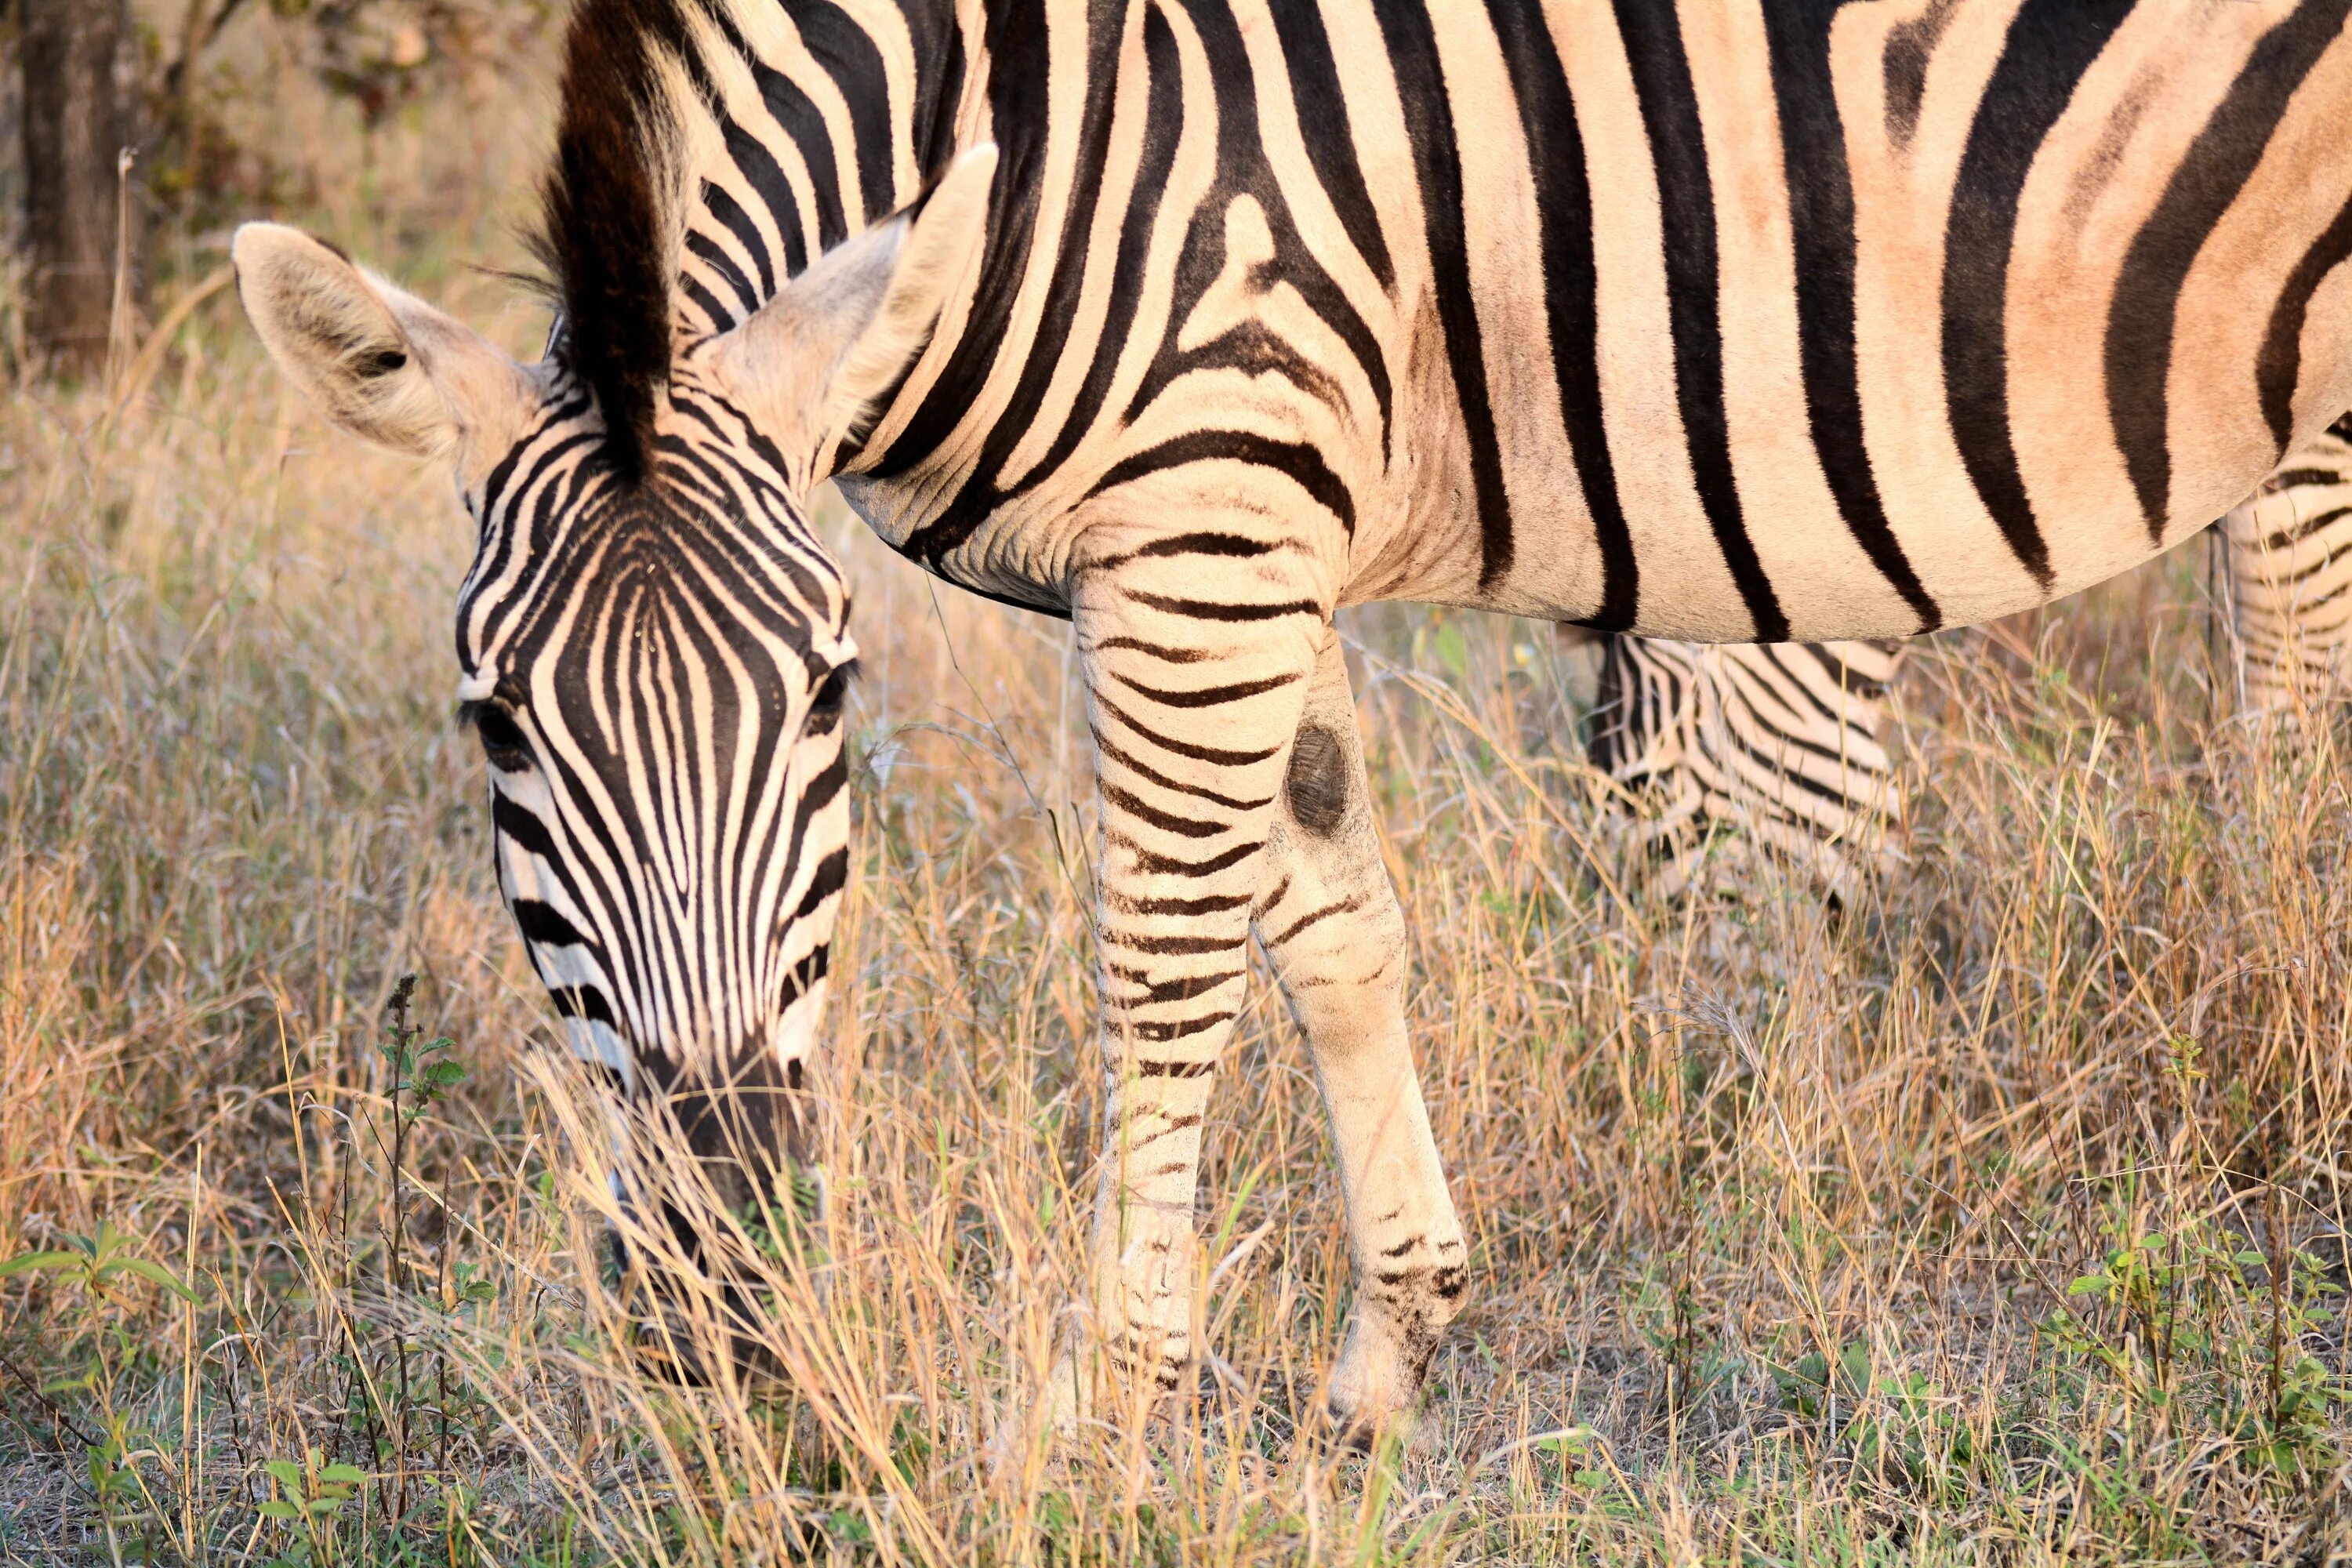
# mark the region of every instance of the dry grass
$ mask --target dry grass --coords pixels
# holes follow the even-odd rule
[[[1086,1050],[1087,764],[1066,628],[940,590],[835,520],[860,584],[858,848],[832,1026],[835,1204],[814,1246],[773,1249],[773,1337],[798,1392],[682,1391],[637,1375],[599,1274],[607,1128],[572,1087],[490,879],[479,760],[449,721],[448,610],[467,546],[440,476],[357,452],[286,401],[225,300],[196,313],[151,399],[113,421],[96,395],[17,391],[0,412],[0,1260],[94,1237],[190,1285],[68,1259],[0,1279],[0,1545],[17,1561],[393,1562],[1370,1563],[2321,1560],[2347,1550],[2343,1204],[2352,1150],[2352,814],[2340,724],[2273,736],[2210,719],[2197,563],[2177,563],[2038,620],[1939,640],[1908,685],[1914,863],[1841,919],[1762,872],[1710,906],[1608,898],[1584,848],[1602,837],[1543,627],[1391,606],[1350,614],[1364,726],[1420,963],[1409,1003],[1438,1133],[1472,1236],[1474,1288],[1412,1442],[1359,1460],[1294,1445],[1288,1422],[1335,1359],[1347,1292],[1336,1187],[1302,1051],[1268,985],[1256,987],[1222,1084],[1202,1201],[1212,1372],[1179,1408],[992,1469],[998,1424],[1024,1416],[1076,1263],[1099,1089]],[[418,1020],[469,1076],[412,1120],[396,1195],[383,1000],[414,971]],[[523,347],[530,310],[425,256],[445,295]]]

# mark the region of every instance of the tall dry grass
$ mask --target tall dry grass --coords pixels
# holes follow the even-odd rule
[[[791,1384],[678,1388],[642,1373],[605,1270],[614,1126],[567,1069],[491,880],[479,761],[449,721],[449,603],[468,544],[439,475],[357,451],[289,401],[223,298],[195,311],[136,405],[20,386],[0,414],[0,1260],[52,1254],[0,1281],[0,1547],[16,1560],[367,1563],[1375,1563],[2327,1560],[2347,1551],[2343,1194],[2352,1114],[2352,814],[2340,721],[2261,731],[2216,708],[2200,557],[2176,561],[2049,615],[1935,642],[1905,689],[1911,864],[1839,913],[1759,868],[1718,899],[1664,904],[1616,860],[1543,627],[1398,606],[1345,616],[1388,848],[1416,942],[1412,1026],[1474,1250],[1471,1302],[1439,1354],[1419,1429],[1366,1459],[1320,1453],[1291,1430],[1335,1359],[1349,1292],[1336,1191],[1303,1053],[1270,986],[1255,985],[1222,1080],[1202,1185],[1204,1367],[1196,1394],[1049,1446],[1021,1442],[1077,1262],[1101,1092],[1087,1050],[1089,765],[1066,628],[934,587],[828,510],[859,587],[857,845],[824,1080],[835,1138],[831,1213],[814,1235],[748,1237]],[[464,314],[526,349],[532,311],[449,258],[505,254],[496,221],[506,185],[467,196],[481,225],[404,255]],[[383,1002],[413,972],[419,1037],[387,1057]],[[449,202],[453,174],[420,142],[407,200]],[[439,1099],[415,1092],[417,1065],[467,1068]]]

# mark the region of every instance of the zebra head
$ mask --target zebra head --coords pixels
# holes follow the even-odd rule
[[[457,601],[458,699],[488,762],[499,883],[573,1045],[642,1103],[666,1102],[726,1202],[774,1194],[781,1163],[816,1164],[802,1083],[825,995],[830,947],[849,859],[844,700],[856,664],[846,584],[804,510],[843,442],[920,353],[981,242],[994,154],[986,148],[958,162],[925,201],[835,247],[725,331],[583,318],[595,274],[626,271],[627,258],[562,255],[563,310],[542,362],[521,365],[460,324],[299,230],[256,223],[239,230],[233,252],[247,312],[283,372],[331,422],[383,447],[451,462],[478,545]],[[633,331],[659,344],[658,363],[614,345]]]

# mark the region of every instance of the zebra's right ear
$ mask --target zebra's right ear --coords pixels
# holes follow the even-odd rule
[[[501,351],[442,312],[356,266],[341,250],[295,228],[264,222],[240,226],[232,243],[232,258],[244,309],[274,361],[331,423],[375,445],[415,456],[458,455],[473,436],[497,437],[517,430],[535,401],[526,373]]]

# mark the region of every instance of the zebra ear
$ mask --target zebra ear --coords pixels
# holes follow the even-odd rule
[[[451,454],[470,433],[513,428],[531,405],[524,373],[507,355],[446,314],[360,268],[340,249],[294,228],[249,222],[237,229],[231,247],[238,290],[249,319],[276,363],[331,423],[378,446],[420,457]]]
[[[747,321],[713,342],[712,364],[743,405],[772,437],[796,437],[800,449],[814,456],[831,445],[895,384],[929,342],[947,301],[984,240],[997,149],[986,144],[961,154],[921,202],[824,254]]]

